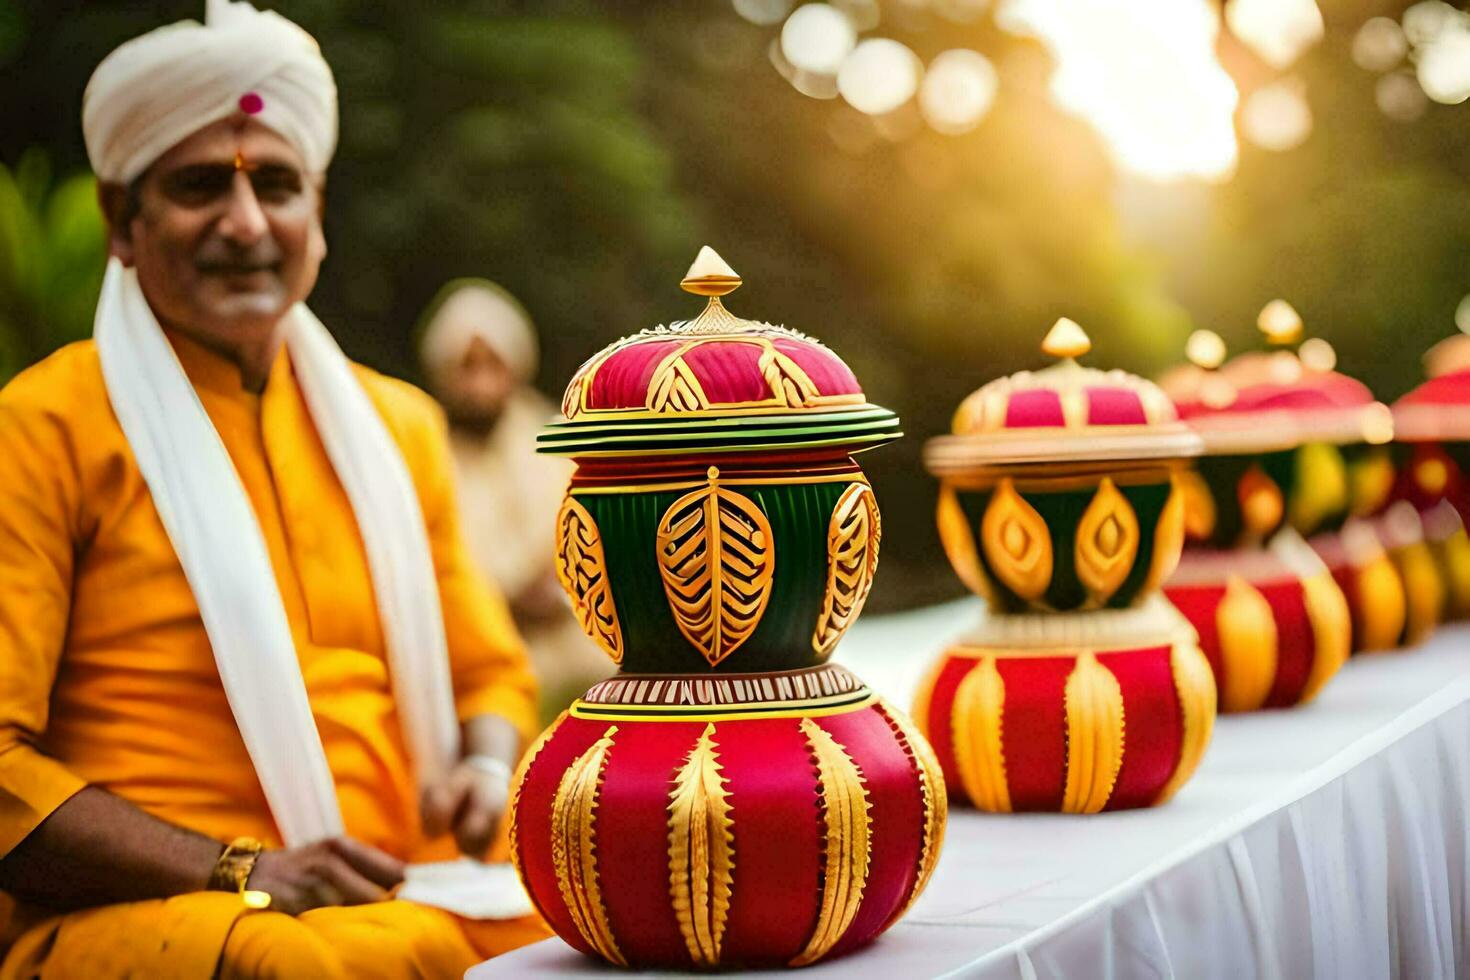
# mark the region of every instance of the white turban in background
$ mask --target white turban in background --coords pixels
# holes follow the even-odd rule
[[[163,27],[124,43],[103,60],[90,79],[83,98],[83,128],[89,159],[98,177],[105,182],[127,184],[139,176],[161,156],[196,131],[243,111],[282,136],[300,153],[310,174],[324,174],[335,150],[338,133],[337,92],[333,76],[312,36],[275,12],[260,12],[247,2],[208,0],[205,25],[187,20]]]
[[[420,349],[423,365],[431,383],[438,385],[451,367],[461,360],[473,340],[480,339],[504,362],[518,382],[528,383],[537,369],[538,351],[534,328],[527,312],[508,292],[488,280],[464,279],[446,284],[428,308]]]

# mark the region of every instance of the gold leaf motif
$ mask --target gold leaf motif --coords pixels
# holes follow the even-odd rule
[[[603,958],[622,966],[627,964],[613,936],[601,895],[595,847],[595,815],[604,769],[618,728],[614,725],[609,727],[601,738],[588,748],[564,773],[553,800],[552,813],[552,860],[563,900],[578,931],[586,943]]]
[[[1050,534],[1044,519],[1016,490],[1011,478],[1003,478],[997,486],[982,518],[981,541],[987,562],[1001,582],[1022,598],[1029,601],[1037,600],[1045,593],[1051,581],[1053,570],[1053,558]]]
[[[1263,594],[1254,586],[1239,576],[1232,575],[1227,580],[1225,593],[1216,611],[1216,623],[1223,677],[1219,692],[1220,708],[1228,712],[1254,710],[1265,704],[1275,680],[1278,663],[1278,635],[1274,612]]]
[[[1005,688],[995,657],[981,657],[957,687],[952,709],[951,734],[961,785],[972,803],[983,811],[1002,813],[1011,812],[1002,736],[1002,729]]]
[[[1124,750],[1124,719],[1121,686],[1111,671],[1099,663],[1092,651],[1084,651],[1077,657],[1076,664],[1065,685],[1065,708],[1067,727],[1067,769],[1062,812],[1073,813],[1098,813],[1106,805],[1122,763]]]
[[[666,357],[654,371],[647,390],[646,405],[650,411],[672,413],[705,410],[711,406],[698,377],[682,356],[696,344],[689,343],[682,346]]]
[[[718,468],[709,468],[707,486],[680,497],[665,511],[657,530],[658,561],[666,595],[679,630],[714,667],[747,640],[758,625],[771,596],[775,558],[772,528],[761,508],[745,496],[718,484]]]
[[[787,407],[810,407],[819,400],[819,391],[808,375],[792,358],[780,351],[767,341],[762,344],[763,349],[758,362],[758,368],[778,404]]]
[[[692,961],[699,966],[712,967],[718,965],[732,897],[734,857],[731,808],[717,753],[714,724],[708,723],[675,776],[669,804],[669,848],[671,895],[675,915]]]
[[[557,517],[559,546],[556,558],[556,572],[558,579],[570,598],[578,621],[584,631],[608,654],[615,664],[621,664],[624,652],[621,628],[610,585],[600,532],[590,512],[569,493]]]
[[[1310,669],[1299,699],[1299,704],[1311,700],[1348,659],[1351,646],[1351,618],[1346,598],[1329,571],[1302,579],[1303,601],[1314,639],[1314,653]]]
[[[846,630],[861,612],[870,591],[876,571],[881,535],[881,519],[874,495],[868,485],[855,483],[849,486],[838,499],[829,522],[827,541],[828,573],[822,606],[812,638],[813,649],[824,659],[829,656]]]
[[[1170,492],[1156,525],[1150,569],[1140,592],[1147,594],[1157,590],[1175,571],[1181,558],[1185,537],[1185,495],[1177,478],[1171,480]]]
[[[881,698],[877,707],[894,729],[911,757],[919,779],[923,809],[924,830],[918,866],[914,883],[904,901],[888,922],[895,922],[902,918],[926,887],[935,869],[943,842],[948,810],[948,800],[940,764],[930,745],[908,717]]]
[[[941,485],[936,512],[936,523],[943,548],[951,564],[962,581],[973,592],[989,601],[993,600],[993,590],[981,563],[973,529],[960,503],[955,489],[946,483]]]
[[[1167,802],[1194,773],[1210,740],[1216,715],[1216,687],[1212,671],[1203,653],[1193,642],[1175,645],[1171,650],[1171,669],[1180,706],[1182,730],[1179,761],[1173,773],[1153,803],[1157,805]]]
[[[1097,491],[1080,519],[1075,536],[1074,555],[1078,577],[1089,592],[1094,605],[1102,605],[1121,587],[1132,569],[1139,547],[1139,524],[1133,508],[1109,477],[1103,477]]]
[[[869,870],[871,845],[870,804],[862,773],[835,739],[810,718],[803,718],[800,725],[816,762],[826,837],[823,865],[823,886],[820,910],[815,929],[804,949],[790,962],[791,967],[809,965],[829,953],[850,926],[861,904]]]

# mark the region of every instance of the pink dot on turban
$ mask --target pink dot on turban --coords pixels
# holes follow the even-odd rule
[[[253,115],[257,114],[263,110],[264,106],[263,100],[260,95],[254,92],[249,92],[242,96],[239,101],[239,107],[241,111],[249,115]]]

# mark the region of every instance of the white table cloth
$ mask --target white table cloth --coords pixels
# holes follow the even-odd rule
[[[1198,773],[1165,808],[1085,816],[984,814],[952,807],[944,852],[927,891],[904,920],[864,951],[799,972],[802,977],[879,976],[889,980],[934,976],[997,978],[1096,977],[1283,978],[1470,977],[1470,820],[1470,627],[1450,627],[1416,650],[1354,658],[1311,705],[1299,709],[1222,717]],[[898,704],[909,704],[915,684],[937,649],[981,615],[978,604],[966,601],[860,622],[838,650],[838,658]],[[591,963],[554,938],[471,969],[470,980],[531,974],[542,976],[630,975]]]

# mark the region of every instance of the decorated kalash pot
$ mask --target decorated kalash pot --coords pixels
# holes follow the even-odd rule
[[[1360,651],[1382,650],[1415,644],[1431,633],[1440,619],[1444,587],[1416,511],[1411,506],[1389,507],[1394,480],[1389,444],[1393,434],[1392,413],[1359,381],[1335,370],[1336,356],[1328,342],[1319,338],[1304,340],[1295,352],[1285,348],[1301,339],[1302,322],[1290,305],[1277,299],[1263,309],[1258,326],[1275,351],[1246,353],[1224,365],[1220,373],[1238,390],[1241,407],[1282,410],[1303,442],[1295,450],[1265,455],[1260,462],[1266,477],[1283,493],[1286,525],[1304,537],[1327,565],[1346,596],[1351,615],[1353,648]]]
[[[1152,383],[1119,371],[1101,371],[1076,362],[1091,346],[1078,324],[1063,318],[1047,334],[1042,351],[1060,360],[1044,369],[993,380],[967,397],[954,416],[952,432],[926,445],[925,465],[940,481],[937,522],[946,553],[961,579],[987,602],[988,612],[974,629],[942,653],[920,690],[914,716],[930,738],[952,792],[985,810],[1084,813],[1155,805],[1168,800],[1191,775],[1210,738],[1216,710],[1215,685],[1192,628],[1157,592],[1180,556],[1184,504],[1174,476],[1200,449],[1200,439],[1178,421],[1169,399]]]
[[[828,658],[864,604],[876,570],[881,524],[873,492],[852,455],[900,436],[894,413],[868,403],[850,369],[829,349],[795,331],[734,316],[720,300],[742,281],[706,247],[681,285],[709,302],[696,318],[621,339],[583,364],[568,386],[561,419],[542,432],[539,450],[573,457],[578,464],[557,523],[559,574],[584,628],[622,669],[587,692],[528,750],[513,788],[512,855],[538,910],[567,944],[618,965],[676,969],[805,965],[861,947],[897,920],[925,886],[939,855],[946,815],[945,787],[934,754],[906,716]]]
[[[1466,521],[1470,519],[1470,486],[1465,478],[1470,461],[1470,336],[1456,335],[1437,343],[1424,357],[1428,380],[1393,404],[1395,439],[1398,444],[1397,477],[1393,493],[1396,506],[1413,506],[1419,515],[1445,585],[1445,616],[1452,619],[1470,618],[1470,542],[1466,535]]]
[[[1293,460],[1305,440],[1306,406],[1326,407],[1325,400],[1310,395],[1280,403],[1268,378],[1240,389],[1218,369],[1226,357],[1223,341],[1210,331],[1196,331],[1186,349],[1193,366],[1171,372],[1160,382],[1205,444],[1197,470],[1180,477],[1186,488],[1186,546],[1179,566],[1163,590],[1195,627],[1218,684],[1220,710],[1232,712],[1291,706],[1312,699],[1345,662],[1351,644],[1351,621],[1345,596],[1324,561],[1287,523],[1287,492],[1271,473],[1279,471],[1278,460]],[[1280,360],[1262,362],[1284,374]],[[1381,566],[1393,577],[1393,568],[1385,557]],[[1280,351],[1296,365],[1296,355]]]

